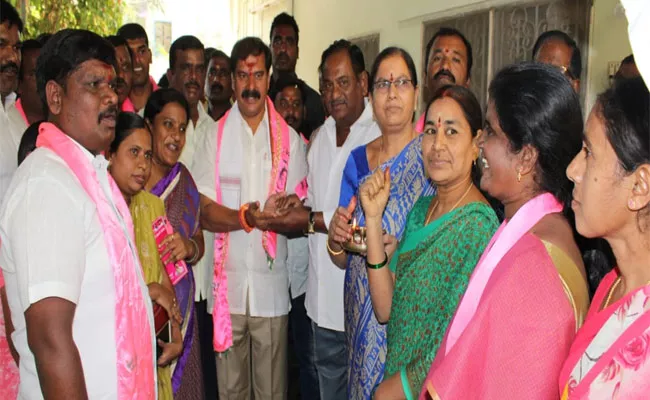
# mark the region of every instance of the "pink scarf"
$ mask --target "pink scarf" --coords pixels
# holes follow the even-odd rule
[[[421,133],[424,131],[425,119],[425,113],[422,114],[416,123],[415,128],[416,132]]]
[[[519,209],[510,221],[504,221],[491,240],[473,272],[466,291],[450,324],[446,338],[445,356],[451,350],[456,342],[472,319],[475,313],[489,279],[498,263],[509,250],[534,226],[547,214],[562,212],[563,206],[551,193],[545,193],[530,200]]]
[[[146,305],[141,283],[136,268],[141,268],[134,253],[133,224],[129,210],[114,180],[108,175],[112,197],[129,233],[129,237],[125,236],[119,220],[100,185],[97,174],[81,149],[66,135],[51,123],[40,124],[37,147],[45,147],[61,157],[77,178],[88,195],[96,205],[110,262],[113,269],[116,298],[115,309],[115,335],[116,339],[118,399],[154,399],[156,394],[154,372],[153,337]]]
[[[27,118],[23,108],[21,99],[20,98],[16,100],[15,105],[16,109],[18,110],[21,116],[27,125],[28,126],[30,125]]]
[[[127,97],[123,103],[121,109],[122,112],[129,112],[136,113],[135,108],[132,101]]]
[[[214,330],[213,345],[216,352],[223,352],[232,346],[232,325],[227,295],[227,277],[224,269],[228,251],[228,233],[215,233],[213,292],[214,296],[213,317]],[[269,115],[269,122],[272,157],[271,183],[269,189],[269,195],[284,192],[286,188],[290,153],[290,132],[289,127],[282,117],[276,111],[271,100],[267,97],[266,104]],[[220,185],[219,161],[225,124],[230,112],[230,109],[218,122],[216,172],[215,170],[217,203],[222,205],[222,193]],[[276,257],[277,236],[275,232],[265,231],[262,238],[263,246],[267,254],[268,262],[271,267]],[[306,195],[306,179],[303,179],[295,190],[297,195],[303,199]]]

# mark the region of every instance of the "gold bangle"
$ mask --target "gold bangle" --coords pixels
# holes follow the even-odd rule
[[[342,248],[340,251],[336,252],[333,250],[332,249],[329,244],[329,237],[326,241],[326,246],[329,253],[333,256],[337,256],[344,253],[346,251]]]

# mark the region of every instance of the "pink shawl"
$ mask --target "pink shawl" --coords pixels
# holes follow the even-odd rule
[[[23,108],[21,99],[20,98],[16,100],[15,105],[16,108],[19,112],[22,118],[27,125],[28,126],[30,125],[27,118]]]
[[[117,353],[117,371],[118,399],[154,399],[156,394],[154,372],[153,337],[146,305],[141,280],[137,272],[140,267],[134,245],[133,223],[129,209],[113,179],[108,175],[113,200],[127,228],[129,236],[125,236],[124,231],[118,218],[100,185],[96,172],[81,150],[70,138],[51,123],[40,124],[37,146],[47,148],[62,158],[75,175],[88,195],[96,205],[109,259],[113,269],[116,298],[115,309],[115,333]]]
[[[213,317],[214,330],[213,345],[216,352],[223,352],[232,346],[232,324],[227,296],[227,277],[224,269],[228,251],[228,232],[215,233],[213,292],[214,296]],[[267,97],[266,104],[269,115],[269,122],[272,157],[271,183],[269,189],[269,195],[284,192],[286,188],[290,153],[290,133],[289,126],[275,109],[271,100]],[[225,123],[230,113],[230,109],[218,122],[217,139],[217,149],[216,172],[215,170],[217,203],[222,205],[222,193],[220,185],[219,162]],[[263,246],[267,254],[269,265],[272,266],[276,256],[277,236],[275,232],[265,231],[262,238]],[[302,198],[306,195],[306,179],[302,180],[296,189],[296,194]]]

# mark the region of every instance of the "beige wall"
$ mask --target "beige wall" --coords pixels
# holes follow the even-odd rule
[[[286,1],[286,10],[291,12],[291,7],[300,27],[300,57],[297,67],[297,73],[313,87],[317,86],[317,68],[322,51],[336,39],[356,37],[374,33],[380,33],[380,49],[394,44],[404,47],[412,54],[417,67],[423,62],[421,53],[423,22],[487,8],[517,2],[512,0],[365,0],[293,0],[293,3]],[[586,102],[587,106],[591,105],[596,94],[601,91],[608,85],[607,70],[608,61],[619,61],[631,52],[627,37],[627,23],[623,14],[616,11],[618,0],[594,0],[591,42],[589,57],[584,63],[590,66],[587,82],[582,83],[588,85]]]

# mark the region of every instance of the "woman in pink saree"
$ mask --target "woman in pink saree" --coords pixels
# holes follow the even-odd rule
[[[588,292],[585,272],[570,220],[565,216],[571,197],[571,183],[563,172],[580,147],[583,125],[579,100],[567,79],[553,66],[525,63],[506,67],[497,74],[490,86],[485,128],[480,140],[482,177],[479,186],[504,205],[506,219],[491,240],[476,267],[429,371],[419,399],[558,399],[557,379],[563,362],[588,306]]]
[[[646,399],[650,397],[650,136],[649,132],[650,106],[648,89],[640,77],[618,82],[600,96],[587,121],[582,150],[576,156],[566,172],[574,184],[572,208],[575,212],[577,230],[586,237],[602,237],[611,244],[618,266],[606,276],[598,287],[584,325],[577,335],[560,375],[559,386],[563,399]]]

